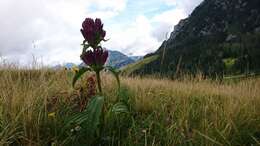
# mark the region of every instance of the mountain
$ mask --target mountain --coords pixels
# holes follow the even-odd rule
[[[75,66],[78,66],[76,64],[72,63],[64,63],[63,65],[59,64],[52,67],[51,68],[55,70],[66,69],[71,69]]]
[[[143,59],[143,56],[130,56],[128,57],[135,61],[139,61],[139,60]]]
[[[72,63],[65,63],[63,66],[68,69],[72,69],[73,67],[78,66],[76,64]]]
[[[118,68],[120,68],[129,64],[131,64],[137,61],[133,59],[122,53],[118,51],[109,51],[109,56],[106,64],[113,67]]]
[[[256,72],[260,71],[260,0],[204,0],[191,14],[188,18],[181,20],[175,27],[168,40],[164,41],[161,46],[156,52],[146,55],[143,59],[155,56],[160,56],[143,66],[132,71],[132,74],[152,74],[156,73],[173,76],[177,76],[184,73],[193,74],[201,73],[205,76],[222,76],[225,74],[236,74]]]

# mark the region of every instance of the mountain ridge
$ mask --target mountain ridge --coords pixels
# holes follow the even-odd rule
[[[107,65],[111,66],[118,69],[132,63],[136,62],[135,60],[128,56],[122,53],[123,52],[109,50],[109,56],[107,61],[106,64]]]
[[[260,40],[259,31],[260,33],[260,0],[254,0],[249,1],[245,0],[231,0],[227,1],[221,0],[204,0],[200,5],[196,7],[189,17],[180,21],[174,28],[174,30],[171,34],[169,39],[163,42],[159,49],[153,53],[147,54],[144,58],[159,54],[159,58],[134,71],[133,74],[152,74],[156,73],[173,76],[183,73],[194,74],[201,73],[206,76],[222,76],[229,73],[238,73],[251,72],[259,70],[260,58],[259,48],[260,44],[255,40]],[[228,70],[226,60],[230,59],[235,61],[232,65],[232,69]]]

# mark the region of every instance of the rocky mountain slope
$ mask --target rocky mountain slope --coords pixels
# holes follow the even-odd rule
[[[260,68],[260,6],[260,0],[205,0],[195,9],[189,17],[180,21],[178,25],[176,25],[168,40],[164,41],[160,48],[154,53],[146,55],[145,57],[149,57],[155,55],[159,55],[158,59],[151,62],[143,67],[136,70],[132,73],[145,74],[160,73],[170,75],[177,75],[183,73],[197,74],[199,72],[206,76],[213,76],[227,74],[236,74],[248,72],[257,72]]]
[[[109,51],[109,56],[106,64],[113,67],[118,68],[120,68],[129,64],[136,62],[137,61],[133,59],[122,53],[118,51]]]

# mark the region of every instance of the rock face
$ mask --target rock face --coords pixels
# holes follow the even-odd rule
[[[238,36],[231,34],[227,36],[226,41],[226,42],[230,42],[235,41],[238,39]]]
[[[178,34],[182,32],[183,28],[188,21],[188,19],[182,19],[175,27],[174,25],[174,30],[171,34],[169,40],[174,40]]]
[[[260,0],[204,0],[192,13],[189,17],[180,21],[174,28],[174,30],[171,34],[170,38],[164,42],[161,46],[155,53],[146,56],[156,55],[155,54],[160,56],[157,60],[148,64],[142,69],[137,70],[136,73],[153,73],[160,72],[174,74],[176,70],[180,70],[184,72],[193,73],[197,70],[201,71],[206,74],[223,74],[224,70],[224,64],[223,60],[228,57],[239,58],[239,55],[230,54],[225,56],[226,51],[224,47],[226,43],[242,43],[243,40],[247,42],[246,38],[250,38],[249,35],[257,35],[260,30]],[[246,52],[250,53],[250,50],[245,50],[240,50],[240,52]],[[252,62],[256,65],[259,62]]]
[[[235,32],[243,32],[241,33],[252,32],[256,28],[260,26],[260,0],[249,0],[251,1],[245,0],[206,0],[200,4],[193,12],[189,17],[180,21],[178,25],[175,26],[170,38],[168,41],[172,42],[177,41],[183,40],[190,37],[200,37],[213,35],[221,33],[225,34],[226,33],[234,31]]]

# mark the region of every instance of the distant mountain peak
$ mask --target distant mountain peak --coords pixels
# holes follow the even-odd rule
[[[106,64],[113,67],[118,68],[120,68],[127,65],[135,62],[136,61],[132,59],[126,55],[118,51],[115,51],[109,50],[109,56]]]

